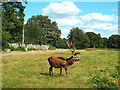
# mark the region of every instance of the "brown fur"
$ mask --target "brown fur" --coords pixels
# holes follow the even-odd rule
[[[75,53],[74,55],[68,58],[66,57],[50,56],[48,59],[48,61],[50,65],[49,72],[50,75],[53,75],[53,69],[52,71],[53,66],[55,68],[60,68],[60,76],[62,73],[62,68],[64,68],[66,72],[66,76],[67,74],[67,67],[71,65],[76,61],[79,61],[81,59],[76,55],[81,53]]]

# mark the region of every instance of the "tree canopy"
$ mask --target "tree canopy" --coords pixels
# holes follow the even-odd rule
[[[21,42],[22,38],[22,35],[21,35],[23,27],[24,17],[24,11],[25,7],[20,3],[22,2],[3,2],[2,5],[2,10],[1,8],[2,14],[2,30],[3,34],[2,37],[4,41],[3,40],[2,45],[4,48],[6,41],[7,43],[9,39],[9,42]],[[10,37],[6,39],[5,39],[6,37]]]
[[[83,31],[84,30],[82,30],[77,27],[75,28],[73,28],[71,29],[69,34],[68,35],[68,39],[69,41],[74,43],[76,48],[79,49],[81,49],[89,47],[90,43],[90,41],[88,37]]]
[[[66,41],[67,43],[67,39],[65,38],[61,39],[63,38],[61,38],[57,40],[54,46],[57,48],[62,48],[66,49],[67,48]]]
[[[96,48],[94,47],[99,48],[103,47],[103,41],[100,34],[96,34],[93,32],[86,32],[86,35],[89,37],[90,41],[90,48]]]
[[[57,27],[57,23],[56,22],[52,22],[48,17],[49,16],[38,15],[36,16],[32,16],[28,21],[25,27],[25,43],[41,44],[45,44],[49,43],[54,46],[57,40],[58,39],[59,39],[61,34],[61,30]]]
[[[120,35],[113,35],[108,38],[107,47],[110,48],[120,48]]]

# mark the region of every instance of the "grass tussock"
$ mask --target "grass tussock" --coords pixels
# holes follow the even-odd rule
[[[95,72],[97,69],[112,68],[113,68],[118,65],[117,60],[118,62],[118,52],[116,51],[103,50],[101,51],[80,51],[82,55],[78,55],[81,57],[81,61],[76,62],[71,66],[68,67],[68,77],[65,76],[65,74],[64,69],[62,75],[63,76],[59,76],[59,69],[57,68],[54,69],[54,76],[49,76],[48,74],[48,70],[49,66],[47,58],[52,55],[59,56],[63,56],[67,57],[71,56],[70,51],[65,50],[67,51],[53,52],[34,53],[33,53],[17,55],[13,55],[3,56],[2,59],[2,64],[3,88],[92,88],[92,86],[88,83],[88,79],[92,78],[88,75],[86,75],[86,74]]]

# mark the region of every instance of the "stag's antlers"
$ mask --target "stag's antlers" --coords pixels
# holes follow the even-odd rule
[[[67,40],[67,45],[69,48],[69,49],[72,53],[73,55],[75,51],[75,47],[72,42],[68,42]]]

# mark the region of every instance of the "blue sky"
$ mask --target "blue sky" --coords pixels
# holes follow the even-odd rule
[[[118,3],[116,2],[77,2],[65,1],[63,2],[27,2],[29,3],[24,6],[26,6],[25,11],[25,23],[26,23],[28,19],[32,17],[34,15],[40,15],[40,14],[44,15],[49,16],[49,17],[52,21],[56,21],[58,23],[58,27],[61,29],[62,33],[61,37],[64,38],[66,38],[71,28],[78,27],[86,32],[91,32],[91,31],[96,33],[100,33],[102,37],[108,37],[112,35],[113,34],[117,34],[118,32],[118,25],[117,27],[118,22],[117,18],[118,14]]]

